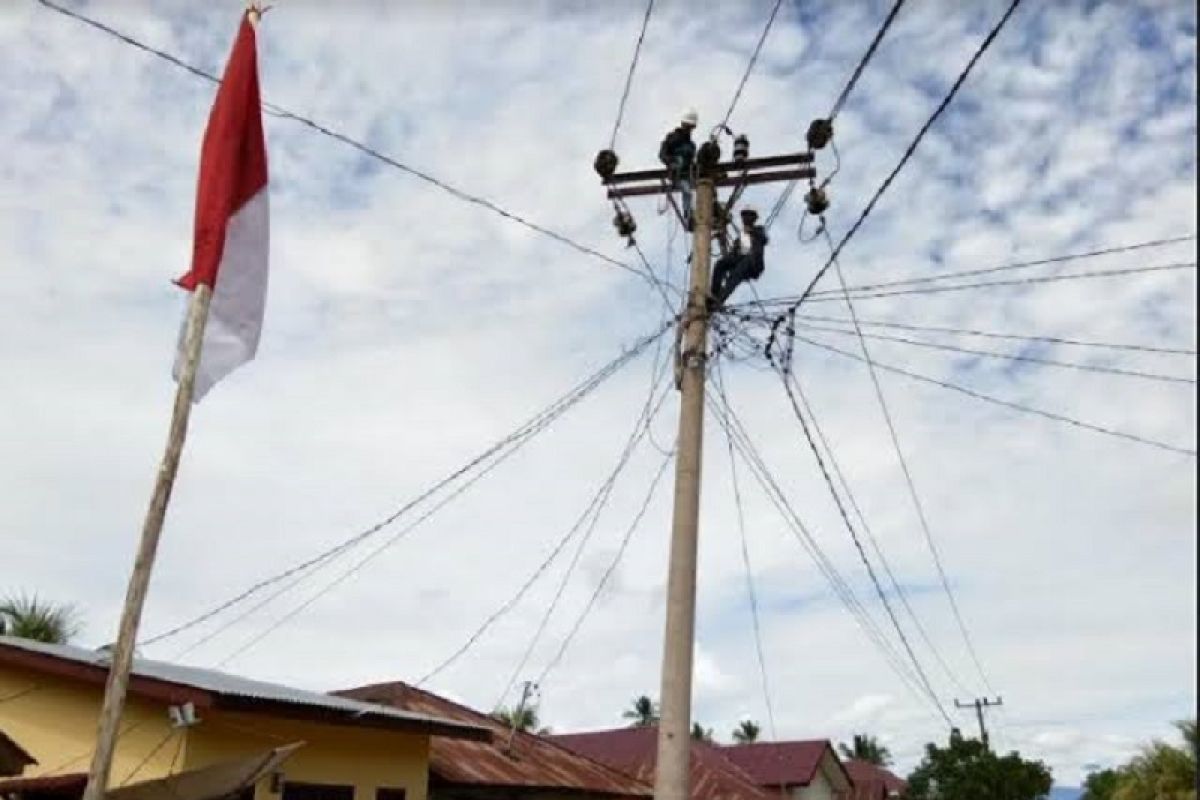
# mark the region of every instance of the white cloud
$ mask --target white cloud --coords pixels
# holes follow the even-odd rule
[[[661,319],[660,301],[639,281],[288,122],[268,116],[275,251],[262,353],[197,408],[144,627],[160,631],[271,572],[369,525],[516,425]],[[88,644],[110,640],[170,405],[169,365],[183,299],[170,285],[188,256],[196,155],[212,86],[29,2],[0,9],[0,270],[0,354],[9,377],[0,409],[0,525],[7,531],[1,587],[27,588],[83,607]],[[1090,762],[1113,763],[1195,706],[1195,461],[987,406],[888,374],[883,384],[960,605],[1004,709],[995,718],[998,742],[1047,759],[1068,783]],[[848,280],[858,283],[971,268],[1194,231],[1196,210],[1195,9],[1164,4],[1023,8],[844,254]],[[318,5],[284,2],[262,26],[265,95],[358,137],[415,166],[624,259],[590,161],[609,133],[642,9],[608,14],[501,6],[481,15],[352,3],[336,17]],[[250,674],[324,688],[424,674],[507,598],[568,527],[612,463],[649,386],[646,358],[554,425],[543,438],[230,666]],[[908,768],[945,725],[890,672],[742,469],[747,531],[760,594],[766,662],[780,735],[846,737],[870,725]],[[800,348],[796,367],[875,534],[960,688],[909,630],[943,702],[982,691],[929,558],[862,366]],[[864,319],[1195,348],[1194,271],[861,302]],[[836,124],[843,166],[833,186],[832,230],[845,230],[990,24],[994,15],[935,3],[906,9]],[[670,491],[669,475],[605,595],[541,690],[544,721],[561,730],[616,724],[631,697],[657,691]],[[617,147],[625,166],[650,165],[661,132],[690,103],[709,121],[723,113],[769,5],[714,7],[665,4],[653,18]],[[826,111],[884,12],[864,4],[832,4],[784,12],[732,120],[759,154],[797,148],[808,120]],[[701,540],[697,716],[723,735],[745,714],[766,723],[723,441],[710,425]],[[1051,368],[1012,368],[878,341],[878,358],[1049,410],[1194,448],[1195,389]],[[884,618],[773,378],[741,363],[725,368],[735,404],[815,537],[881,622]],[[233,33],[229,7],[168,2],[90,5],[88,12],[210,69],[218,69]],[[489,709],[553,596],[561,562],[434,687]],[[548,661],[583,609],[662,456],[645,447],[636,454],[530,664],[534,673]],[[775,228],[761,295],[794,294],[823,261],[823,250],[795,242],[795,204]],[[219,661],[338,573],[307,582],[188,657],[201,665]],[[1053,347],[1050,358],[1194,374],[1195,359]],[[1061,268],[1115,268],[1196,258],[1191,243]],[[634,206],[645,251],[662,260],[667,226],[648,201]],[[674,395],[655,428],[660,444],[673,438]],[[751,201],[770,206],[775,189],[753,189]],[[686,247],[676,241],[672,269],[681,276]],[[152,649],[168,658],[188,640]]]

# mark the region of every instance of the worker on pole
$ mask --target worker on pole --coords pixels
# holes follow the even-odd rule
[[[698,113],[693,109],[689,109],[682,115],[680,125],[665,136],[659,148],[659,159],[669,171],[671,188],[680,192],[681,211],[685,225],[689,231],[693,230],[693,199],[694,189],[692,173],[697,149],[692,135],[698,123]]]
[[[758,223],[758,215],[755,209],[748,207],[741,210],[742,235],[732,249],[717,260],[714,267],[710,292],[709,311],[721,308],[739,285],[747,280],[757,280],[765,270],[764,254],[768,239],[765,228]]]

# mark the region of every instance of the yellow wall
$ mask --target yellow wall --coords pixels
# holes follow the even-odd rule
[[[118,786],[161,743],[158,753],[136,774],[139,781],[167,775],[174,759],[177,770],[196,768],[224,760],[258,754],[275,747],[299,741],[307,743],[282,767],[288,780],[356,786],[355,800],[374,800],[376,787],[404,788],[409,800],[426,800],[429,737],[361,727],[327,725],[278,719],[260,715],[198,711],[199,724],[182,732],[170,728],[165,705],[150,703],[131,697],[126,708],[112,774],[112,786]],[[101,686],[48,677],[7,667],[0,667],[0,727],[40,762],[26,769],[26,776],[86,771],[90,760],[101,699]],[[256,800],[275,800],[265,780],[257,787]],[[36,690],[6,701],[2,699],[36,686]]]

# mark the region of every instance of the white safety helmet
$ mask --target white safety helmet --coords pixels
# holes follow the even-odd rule
[[[698,123],[698,112],[693,108],[688,108],[683,114],[681,120],[681,124],[691,127],[696,127]]]

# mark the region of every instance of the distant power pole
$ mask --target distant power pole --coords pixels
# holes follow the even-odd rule
[[[690,739],[698,532],[706,369],[711,246],[715,235],[723,240],[732,205],[745,185],[812,178],[815,174],[810,165],[814,155],[804,153],[749,160],[747,140],[735,144],[735,160],[722,163],[715,137],[698,148],[695,167],[695,191],[694,236],[689,289],[680,320],[679,384],[681,399],[661,689],[655,800],[688,800],[689,794]],[[619,203],[626,197],[667,194],[677,189],[668,170],[662,169],[616,174],[616,155],[605,150],[597,160],[597,168],[607,188],[609,198]],[[717,202],[716,189],[730,186],[733,190],[730,200],[723,206]],[[609,171],[599,168],[606,153],[611,155]],[[787,170],[761,171],[765,167],[793,166]],[[623,235],[632,235],[632,225],[622,231]]]
[[[978,698],[970,702],[961,702],[956,699],[955,704],[956,708],[963,709],[967,709],[974,708],[977,718],[980,731],[980,739],[986,748],[990,750],[990,743],[985,721],[984,711],[988,708],[1002,706],[1003,702],[1002,697],[997,697],[993,700],[986,698]]]

